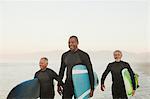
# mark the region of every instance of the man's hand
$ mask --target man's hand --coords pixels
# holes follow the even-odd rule
[[[62,95],[63,90],[62,86],[57,86],[57,92],[60,94],[58,95]]]
[[[134,96],[135,92],[135,90],[132,91],[132,96]]]
[[[103,83],[101,86],[101,91],[104,91],[105,87],[105,85]]]
[[[92,97],[94,92],[94,90],[90,90],[90,97]]]

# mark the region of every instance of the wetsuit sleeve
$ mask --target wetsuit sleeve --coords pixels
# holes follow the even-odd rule
[[[130,74],[130,75],[132,82],[133,90],[136,90],[136,86],[134,77],[134,73],[129,64],[127,62],[127,67]]]
[[[110,71],[110,65],[109,63],[107,67],[102,75],[101,81],[101,85],[105,83],[104,82],[107,76]]]
[[[37,71],[34,76],[34,78],[37,78]]]
[[[52,71],[52,75],[53,79],[56,79],[54,80],[58,81],[59,85],[63,86],[64,84],[60,78],[57,74],[56,72]]]
[[[61,58],[61,66],[59,72],[59,76],[61,80],[63,79],[66,66],[64,62],[64,53]],[[58,85],[60,85],[59,82]]]
[[[94,75],[92,66],[90,58],[88,54],[87,53],[84,59],[85,59],[85,64],[87,67],[89,75],[91,87],[91,90],[94,90]]]

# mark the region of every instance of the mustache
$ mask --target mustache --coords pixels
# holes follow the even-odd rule
[[[114,57],[114,59],[120,59],[122,58]]]

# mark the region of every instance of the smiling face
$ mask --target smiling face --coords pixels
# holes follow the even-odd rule
[[[78,41],[76,37],[70,37],[68,43],[68,45],[71,51],[76,51],[78,48]]]
[[[120,61],[121,61],[122,56],[122,52],[118,50],[117,49],[114,53],[114,57],[115,61],[119,62]]]
[[[42,58],[41,57],[39,64],[39,65],[41,69],[41,70],[45,70],[47,68],[48,62],[48,61]]]

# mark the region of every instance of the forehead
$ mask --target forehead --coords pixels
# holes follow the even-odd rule
[[[40,59],[40,62],[45,62],[47,60],[43,59]]]
[[[121,52],[117,51],[115,52],[113,53],[115,54],[123,54]]]
[[[78,40],[74,37],[70,38],[69,37],[69,41],[76,41]]]

